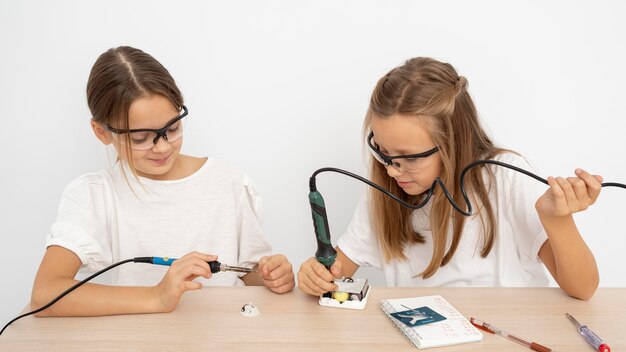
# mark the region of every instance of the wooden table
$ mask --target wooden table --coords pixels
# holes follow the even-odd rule
[[[285,351],[413,351],[417,350],[394,326],[379,308],[379,301],[384,298],[397,298],[440,294],[466,317],[474,317],[488,322],[517,336],[540,343],[558,351],[592,351],[564,314],[568,312],[592,329],[610,345],[613,351],[626,351],[626,288],[600,288],[590,301],[580,301],[567,296],[558,288],[397,288],[373,287],[365,311],[321,307],[317,303],[317,298],[305,294],[296,289],[290,293],[282,295],[275,294],[263,287],[208,287],[201,290],[186,293],[173,313],[93,317],[39,318],[31,316],[22,319],[9,326],[0,339],[0,351]],[[485,333],[481,342],[430,349],[437,352],[454,351],[531,351],[500,336]],[[251,318],[240,315],[241,306],[252,301],[262,311],[259,316]]]

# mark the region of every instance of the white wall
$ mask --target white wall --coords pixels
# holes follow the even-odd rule
[[[360,135],[361,125],[371,91],[380,75],[412,56],[429,56],[450,62],[467,78],[481,116],[499,144],[519,151],[533,161],[542,175],[570,175],[575,167],[585,167],[611,181],[626,182],[624,122],[626,7],[623,2],[521,1],[516,3],[496,1],[251,1],[35,1],[1,0],[0,5],[0,151],[0,219],[1,277],[0,326],[26,306],[34,276],[44,250],[44,240],[55,215],[60,194],[67,183],[81,174],[106,167],[110,162],[102,145],[91,134],[84,90],[90,67],[101,52],[116,45],[134,45],[152,54],[170,70],[183,92],[190,112],[184,150],[191,155],[212,155],[232,161],[251,175],[265,200],[264,228],[276,250],[287,254],[296,267],[316,250],[307,195],[308,176],[317,168],[333,165],[365,175]],[[626,191],[606,188],[596,205],[576,219],[598,262],[603,286],[626,286],[623,255],[626,243],[621,219]],[[317,185],[326,198],[334,240],[345,229],[363,186],[338,174],[321,174]],[[380,283],[380,275],[371,271],[360,274]]]

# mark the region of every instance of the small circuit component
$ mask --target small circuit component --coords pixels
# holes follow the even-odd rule
[[[333,281],[339,288],[335,291],[326,293],[319,298],[319,305],[339,308],[356,309],[364,309],[367,302],[367,298],[370,291],[370,286],[367,279],[344,277],[346,278],[336,279]]]

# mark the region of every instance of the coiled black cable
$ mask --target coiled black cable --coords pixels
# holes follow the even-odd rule
[[[484,164],[492,164],[508,168],[526,175],[548,185],[547,180],[533,173],[518,167],[502,162],[494,160],[478,160],[471,163],[464,168],[460,176],[460,187],[461,193],[466,204],[467,210],[463,210],[454,200],[442,181],[439,177],[436,178],[424,198],[419,204],[413,205],[404,201],[388,191],[381,186],[363,177],[341,169],[329,167],[319,169],[314,172],[309,181],[309,186],[311,191],[316,191],[316,183],[315,178],[317,174],[328,171],[340,173],[351,177],[361,181],[373,187],[387,195],[405,207],[412,209],[419,209],[426,205],[432,196],[437,186],[440,186],[446,197],[455,210],[465,216],[472,216],[472,207],[465,190],[464,179],[467,172],[474,167]],[[606,182],[601,184],[602,187],[617,187],[626,189],[626,184],[611,182]]]

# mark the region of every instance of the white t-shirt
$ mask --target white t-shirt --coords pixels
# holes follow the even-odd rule
[[[430,202],[423,208],[413,211],[411,219],[414,230],[423,235],[426,241],[422,244],[406,245],[404,252],[408,259],[404,261],[395,259],[386,263],[375,233],[371,225],[367,195],[363,196],[357,207],[353,219],[346,232],[338,241],[338,247],[354,262],[360,266],[370,266],[382,269],[388,286],[431,287],[439,286],[456,287],[480,286],[493,287],[548,286],[549,282],[543,265],[538,256],[538,252],[547,238],[534,207],[535,202],[547,189],[546,185],[525,175],[504,167],[488,164],[495,177],[495,186],[490,189],[489,198],[494,209],[496,225],[496,235],[494,245],[487,257],[482,258],[480,254],[484,240],[480,219],[474,215],[466,219],[459,245],[454,255],[448,264],[439,268],[435,274],[426,280],[418,276],[428,265],[432,257],[432,232],[429,225]],[[523,158],[511,153],[503,153],[493,159],[510,164],[532,172],[531,168]],[[489,186],[487,171],[483,170],[483,176]],[[450,230],[448,234],[448,249],[452,235]],[[475,214],[477,205],[471,204]],[[465,210],[465,203],[460,206]]]
[[[138,183],[125,162],[119,162],[111,168],[79,177],[67,186],[60,201],[57,220],[52,226],[45,246],[57,245],[69,249],[79,257],[82,263],[81,270],[91,272],[99,270],[113,263],[130,258],[155,256],[177,258],[193,251],[217,255],[222,264],[252,267],[257,263],[260,257],[271,253],[271,247],[262,234],[260,220],[261,199],[255,192],[250,180],[225,162],[209,157],[201,168],[190,176],[176,180],[159,181],[141,177]],[[160,282],[169,267],[140,263],[128,263],[111,270],[111,285],[152,286]],[[202,278],[195,279],[208,286],[221,286],[244,285],[238,277],[244,275],[231,272],[215,273],[209,280]]]

